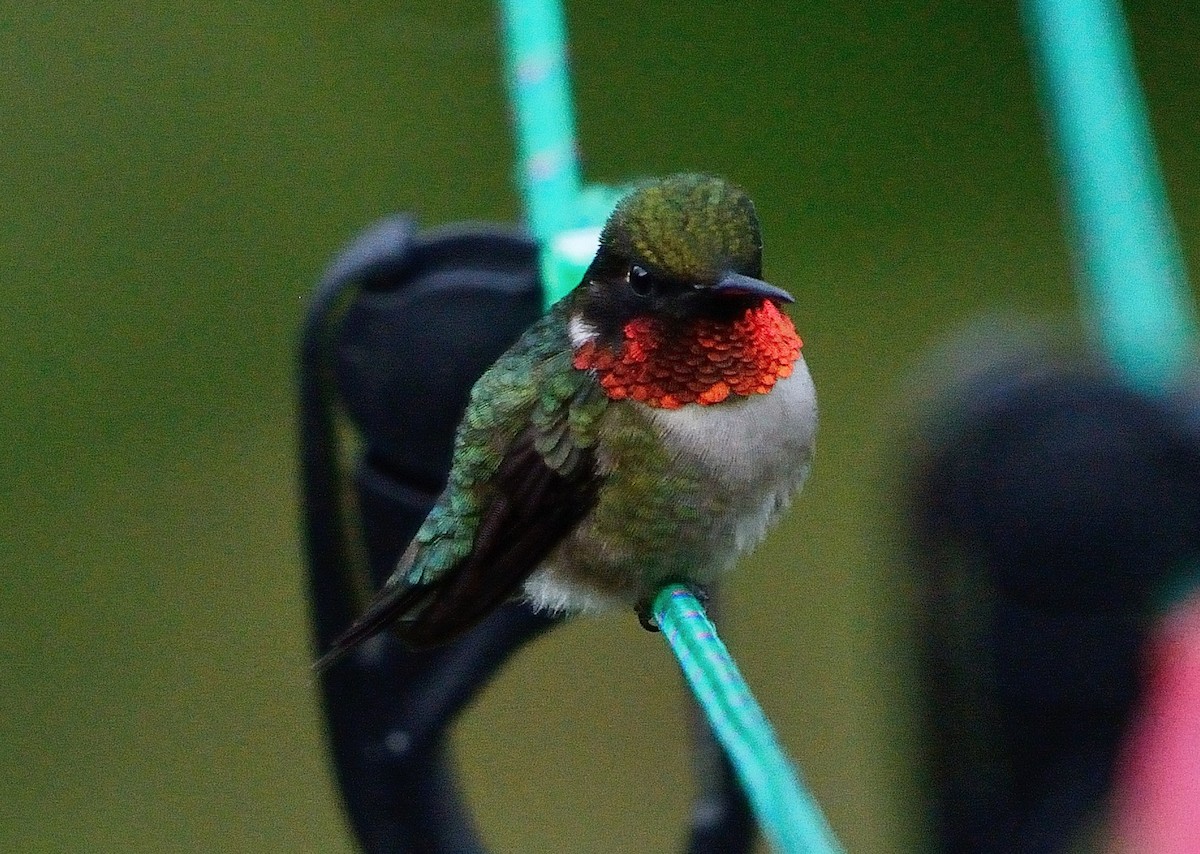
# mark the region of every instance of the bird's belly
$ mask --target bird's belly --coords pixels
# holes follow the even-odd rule
[[[815,394],[802,358],[791,376],[778,381],[771,392],[707,406],[689,405],[671,411],[631,404],[614,419],[616,425],[605,446],[612,467],[596,508],[526,583],[526,594],[536,605],[553,610],[597,611],[615,604],[633,604],[652,595],[666,580],[684,580],[711,586],[730,569],[738,555],[757,545],[808,475],[816,426]]]

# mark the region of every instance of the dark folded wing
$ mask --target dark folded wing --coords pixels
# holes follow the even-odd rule
[[[490,501],[482,514],[471,552],[427,586],[414,617],[398,625],[401,636],[414,645],[433,645],[447,641],[477,623],[516,592],[547,555],[593,508],[600,483],[591,450],[580,453],[574,465],[562,472],[550,467],[535,447],[532,432],[513,445],[499,467]]]
[[[536,446],[538,433],[530,429],[511,445],[497,468],[487,492],[487,502],[480,515],[470,551],[425,582],[388,584],[360,617],[317,664],[318,670],[327,667],[363,640],[394,624],[400,636],[414,646],[433,646],[447,641],[470,628],[515,594],[538,565],[593,507],[602,477],[596,473],[593,450],[574,447],[568,460],[557,459],[558,468],[552,467]],[[414,560],[422,560],[419,549]]]

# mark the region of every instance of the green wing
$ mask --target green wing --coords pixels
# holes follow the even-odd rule
[[[591,374],[574,369],[567,333],[567,307],[560,303],[526,332],[476,383],[456,438],[452,469],[448,484],[414,538],[392,577],[360,618],[338,641],[319,666],[335,660],[362,640],[393,624],[406,641],[421,646],[442,643],[474,625],[514,594],[543,559],[593,507],[601,480],[596,471],[594,452],[597,424],[607,402]]]

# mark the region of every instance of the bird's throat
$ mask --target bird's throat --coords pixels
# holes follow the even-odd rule
[[[733,395],[745,396],[768,393],[777,381],[791,374],[802,345],[791,319],[768,300],[730,321],[700,318],[681,326],[669,327],[653,317],[635,317],[624,326],[623,339],[614,347],[590,339],[575,349],[574,366],[579,370],[594,370],[607,397],[614,400],[633,399],[655,408],[674,409],[690,402],[705,405],[718,403]]]

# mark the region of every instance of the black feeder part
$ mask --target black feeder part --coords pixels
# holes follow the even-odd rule
[[[535,243],[520,230],[494,225],[463,225],[420,233],[411,217],[394,216],[366,230],[336,258],[312,297],[300,347],[300,454],[313,635],[317,652],[326,650],[358,613],[367,586],[380,587],[447,480],[454,433],[474,381],[543,311]],[[452,721],[512,653],[556,624],[556,619],[516,602],[506,605],[456,641],[432,650],[412,650],[388,634],[378,636],[319,676],[332,757],[349,819],[363,850],[372,854],[483,854],[484,849],[456,778],[446,734]],[[750,810],[730,765],[706,724],[694,726],[699,784],[686,851],[695,854],[739,854],[750,851],[757,831]],[[340,427],[347,422],[359,439],[354,459],[344,465]]]
[[[1031,363],[985,372],[947,394],[922,439],[911,485],[912,539],[923,599],[919,602],[936,850],[947,854],[1048,854],[1067,850],[1103,809],[1117,753],[1138,694],[1143,641],[1178,572],[1200,553],[1200,437],[1192,406],[1140,395],[1103,368],[1056,361],[1044,353]]]

